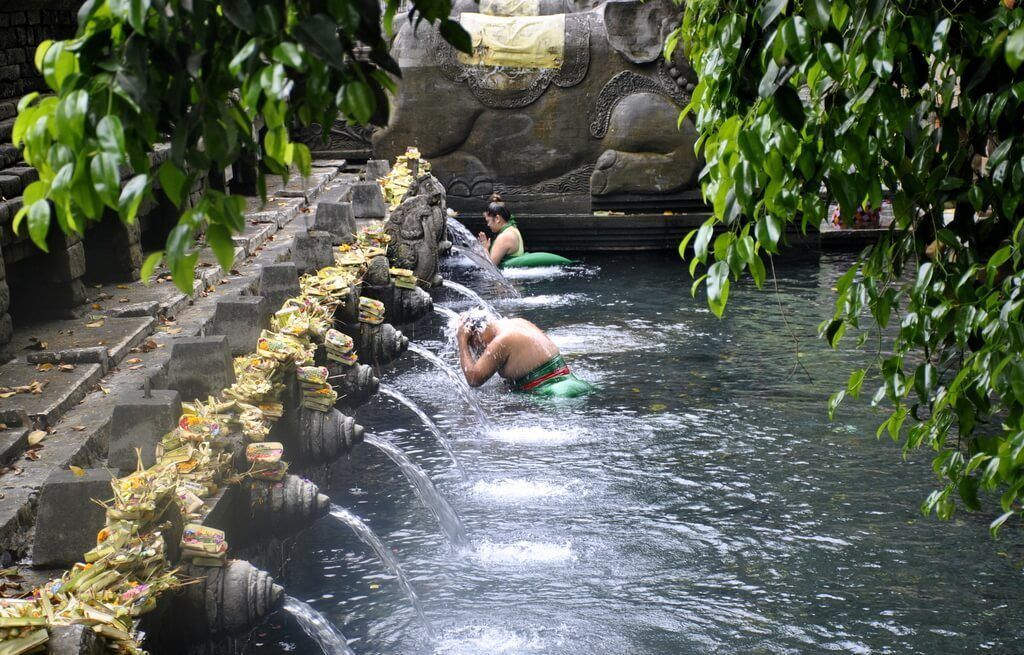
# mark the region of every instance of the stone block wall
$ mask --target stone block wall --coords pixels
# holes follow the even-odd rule
[[[74,36],[76,25],[76,3],[55,3],[38,2],[34,3],[12,3],[6,7],[0,7],[0,100],[19,99],[28,92],[44,90],[43,79],[34,66],[33,61],[37,45],[47,39],[65,39]],[[3,137],[4,123],[0,122],[0,137]],[[25,7],[38,7],[42,5],[54,7],[29,9]]]

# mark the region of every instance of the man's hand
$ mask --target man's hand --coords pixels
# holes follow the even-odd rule
[[[466,316],[462,314],[457,330],[457,341],[460,346],[467,344],[469,339],[468,320]]]

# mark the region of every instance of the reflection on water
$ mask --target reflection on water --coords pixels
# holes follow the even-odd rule
[[[332,497],[366,519],[400,560],[439,635],[428,642],[399,588],[354,537],[318,524],[298,537],[286,580],[289,592],[306,599],[347,634],[358,654],[585,655],[607,652],[664,655],[691,653],[1015,653],[1024,634],[1024,591],[1019,583],[1022,539],[1008,530],[997,543],[988,539],[987,516],[962,515],[950,524],[920,517],[917,507],[935,483],[926,452],[902,461],[898,448],[873,436],[880,417],[862,403],[847,402],[834,423],[827,422],[825,401],[867,353],[828,350],[814,338],[818,322],[831,315],[831,289],[846,263],[832,259],[777,266],[781,299],[800,344],[804,374],[774,294],[735,284],[725,320],[709,314],[702,298],[691,299],[686,271],[675,257],[635,256],[589,258],[586,265],[554,277],[527,270],[517,279],[525,299],[501,305],[507,313],[530,319],[555,336],[573,369],[602,385],[599,393],[574,404],[556,405],[509,394],[500,383],[488,383],[477,394],[496,427],[487,434],[440,373],[416,357],[404,358],[385,380],[424,408],[452,440],[469,478],[462,480],[428,430],[406,412],[383,412],[375,402],[358,415],[369,432],[388,435],[431,475],[462,518],[469,543],[454,553],[392,465],[380,454],[363,447],[334,467]],[[251,653],[316,652],[300,631],[287,623],[268,627],[249,649]],[[477,291],[485,288],[463,272],[458,280]],[[443,349],[443,335],[433,343],[417,338],[431,350]]]

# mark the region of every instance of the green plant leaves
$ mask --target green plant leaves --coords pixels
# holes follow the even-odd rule
[[[708,303],[709,307],[717,317],[721,318],[728,300],[730,285],[728,264],[724,261],[717,261],[709,267],[707,275],[707,282]]]
[[[158,173],[158,179],[162,190],[171,202],[177,207],[181,207],[184,203],[185,195],[188,190],[188,177],[178,166],[168,159],[160,167]]]
[[[471,54],[473,48],[472,43],[472,39],[468,32],[457,22],[449,19],[441,20],[439,27],[441,36],[458,50],[467,54]]]
[[[295,27],[294,34],[299,43],[329,66],[341,70],[345,68],[344,59],[344,51],[338,38],[335,20],[322,14],[317,14],[304,19]]]

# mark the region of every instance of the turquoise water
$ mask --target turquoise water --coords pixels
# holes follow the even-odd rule
[[[734,285],[726,320],[715,319],[701,298],[691,299],[685,269],[674,256],[589,257],[575,270],[513,271],[523,298],[498,304],[503,313],[528,318],[550,332],[575,370],[602,388],[589,398],[552,405],[509,394],[495,381],[478,391],[496,429],[486,434],[444,376],[418,358],[406,357],[383,380],[420,404],[450,436],[468,477],[462,479],[430,433],[410,413],[387,401],[373,401],[357,415],[369,431],[394,439],[430,474],[464,521],[470,545],[453,551],[394,465],[365,446],[333,468],[332,501],[358,513],[396,553],[439,636],[429,641],[397,585],[355,536],[327,518],[299,537],[284,581],[289,594],[309,603],[343,630],[358,655],[418,654],[765,653],[1014,653],[1024,632],[1021,536],[1008,529],[996,543],[986,533],[990,516],[959,514],[950,524],[922,517],[917,509],[935,481],[925,452],[904,461],[895,445],[873,437],[879,418],[864,402],[846,402],[833,424],[826,419],[826,399],[868,353],[829,351],[813,337],[818,323],[831,314],[831,289],[847,260],[826,256],[779,267],[779,294]],[[249,644],[251,653],[320,652],[283,613],[271,619]],[[456,363],[439,319],[416,328],[415,340]],[[489,298],[487,285],[459,267],[451,276]],[[436,300],[460,310],[463,298],[442,293]],[[802,371],[780,304],[800,344]]]

